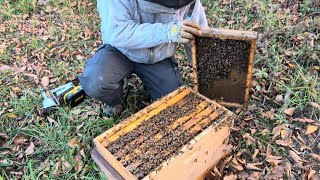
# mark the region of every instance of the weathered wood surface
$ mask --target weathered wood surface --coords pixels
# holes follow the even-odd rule
[[[249,94],[251,86],[253,70],[254,62],[254,57],[256,49],[256,39],[252,39],[254,40],[251,40],[251,44],[250,53],[249,62],[247,79],[246,90],[245,94],[244,107],[247,107],[248,106]]]
[[[181,179],[199,179],[204,178],[209,169],[213,167],[218,164],[221,159],[227,151],[228,145],[226,144],[226,140],[229,135],[230,127],[226,125],[217,129],[213,126],[209,128],[190,142],[191,143],[182,148],[182,153],[177,156],[172,158],[160,165],[162,168],[150,173],[151,174],[143,179]]]
[[[92,158],[97,164],[102,172],[106,175],[108,179],[113,180],[124,180],[124,179],[109,163],[99,154],[97,150],[93,149],[91,152],[91,156]]]
[[[104,147],[99,143],[95,141],[94,140],[95,148],[100,155],[118,172],[124,179],[129,180],[131,180],[138,179],[128,171],[113,155]]]
[[[227,39],[244,40],[250,40],[257,39],[258,35],[258,33],[253,31],[243,31],[226,29],[214,28],[209,28],[211,29],[203,30],[202,31],[202,37],[213,37],[223,39]]]
[[[197,41],[193,40],[191,42],[192,59],[193,70],[194,80],[194,90],[198,92],[199,92],[198,79],[198,67],[196,53],[196,42]]]

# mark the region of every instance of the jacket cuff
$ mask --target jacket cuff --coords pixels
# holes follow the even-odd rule
[[[180,27],[181,29],[180,25],[181,27],[180,23],[176,22],[172,22],[168,24],[167,34],[169,42],[170,43],[177,42],[181,35],[180,34]]]

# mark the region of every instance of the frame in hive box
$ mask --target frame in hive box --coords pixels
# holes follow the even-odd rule
[[[255,50],[256,48],[257,32],[247,31],[242,31],[213,28],[209,30],[202,30],[202,37],[196,37],[196,40],[192,42],[192,55],[193,67],[195,90],[208,98],[216,101],[220,104],[227,107],[245,107],[248,105],[249,93],[251,84]]]
[[[95,148],[92,152],[92,156],[103,172],[111,179],[201,179],[230,151],[230,146],[227,144],[230,131],[235,115],[230,111],[219,104],[201,95],[197,92],[187,87],[182,87],[177,90],[164,97],[105,132],[94,139]]]

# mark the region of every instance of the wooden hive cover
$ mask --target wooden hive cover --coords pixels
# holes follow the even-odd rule
[[[257,36],[256,32],[219,29],[211,29],[206,31],[202,31],[202,36],[196,38],[192,45],[192,55],[194,71],[195,85],[195,90],[199,92],[210,99],[215,100],[224,106],[233,107],[246,107],[248,102],[249,92],[251,83],[254,57]]]
[[[226,144],[228,138],[230,127],[233,122],[234,114],[230,111],[189,88],[182,87],[137,113],[94,139],[95,148],[96,150],[93,154],[93,158],[109,178],[138,179],[183,179],[190,178],[192,179],[204,177],[207,171],[217,164],[224,155],[229,146]]]

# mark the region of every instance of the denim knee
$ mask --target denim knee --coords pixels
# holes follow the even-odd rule
[[[109,105],[116,105],[120,103],[121,103],[121,96],[122,90],[121,83],[119,83],[109,82],[103,79],[97,78],[89,78],[81,76],[79,76],[80,82],[84,90],[89,97],[96,99],[105,103]]]

